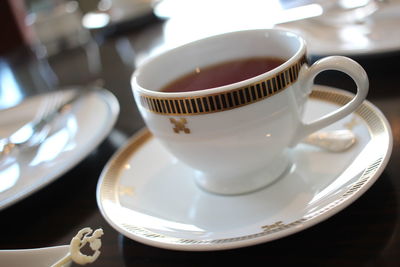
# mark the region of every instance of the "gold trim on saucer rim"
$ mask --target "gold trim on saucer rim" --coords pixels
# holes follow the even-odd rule
[[[168,115],[194,115],[205,114],[224,111],[244,106],[267,98],[282,91],[297,81],[301,67],[308,62],[304,54],[299,60],[288,67],[269,78],[243,87],[220,93],[210,94],[204,96],[186,97],[158,97],[150,96],[140,92],[140,104],[146,109],[154,113]]]
[[[254,239],[278,233],[284,230],[293,229],[298,226],[330,211],[343,204],[358,192],[362,192],[366,190],[370,184],[369,181],[378,175],[382,165],[387,162],[389,153],[387,152],[377,153],[368,165],[364,168],[363,172],[353,184],[335,201],[296,220],[289,222],[279,221],[269,225],[260,225],[259,231],[253,234],[227,238],[204,240],[199,240],[174,237],[156,233],[149,230],[144,227],[140,227],[126,222],[123,215],[114,217],[113,224],[116,225],[126,233],[156,242],[180,245],[200,245],[223,244]],[[100,204],[105,202],[119,205],[118,184],[120,173],[131,157],[145,144],[153,138],[152,134],[145,128],[129,140],[127,145],[115,155],[107,165],[101,176],[101,184],[98,188],[98,201],[103,214],[107,214],[107,206]],[[371,104],[364,102],[355,112],[360,118],[366,122],[370,136],[376,138],[385,137],[390,131],[384,117]],[[337,90],[315,89],[310,97],[319,100],[335,104],[344,105],[352,99],[352,95]]]

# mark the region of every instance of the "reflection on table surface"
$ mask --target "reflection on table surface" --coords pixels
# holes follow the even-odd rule
[[[374,46],[350,55],[366,69],[370,80],[370,90],[367,99],[379,108],[387,118],[392,128],[394,145],[390,162],[374,185],[362,196],[347,208],[331,218],[297,234],[256,246],[232,250],[199,253],[167,250],[148,246],[129,239],[115,230],[105,221],[96,204],[96,188],[99,176],[105,165],[114,153],[125,144],[128,138],[145,126],[133,100],[130,84],[130,78],[134,70],[145,60],[166,50],[203,37],[227,31],[256,28],[268,28],[287,23],[297,23],[309,18],[327,18],[325,1],[300,0],[296,1],[201,1],[165,0],[142,4],[141,9],[129,9],[141,1],[102,0],[98,1],[80,1],[75,4],[55,0],[68,11],[60,11],[59,6],[45,5],[46,1],[27,1],[28,26],[38,29],[42,27],[38,22],[39,14],[43,24],[45,11],[52,10],[53,21],[66,12],[74,15],[62,17],[67,21],[79,19],[81,23],[86,14],[93,15],[86,24],[79,24],[79,33],[66,44],[65,36],[72,36],[67,27],[60,29],[65,35],[42,32],[29,49],[16,49],[0,55],[0,111],[14,106],[31,96],[72,86],[84,86],[100,79],[103,86],[117,97],[120,105],[120,112],[115,126],[107,138],[82,161],[55,181],[29,197],[1,211],[0,249],[33,248],[68,244],[77,231],[87,226],[104,229],[102,255],[92,266],[171,266],[180,265],[199,266],[231,263],[266,262],[270,264],[305,264],[331,266],[399,266],[398,249],[400,244],[398,199],[400,195],[399,168],[400,95],[398,80],[400,47],[390,46],[382,47]],[[343,74],[329,71],[317,76],[316,83],[333,86],[354,92],[355,87],[351,80]],[[396,1],[353,1],[351,6],[349,1],[341,0],[339,6],[349,12],[368,5],[384,11],[388,2],[396,5]],[[360,34],[358,27],[372,24],[369,14],[355,23],[355,34]],[[386,39],[399,40],[400,33],[385,35]],[[392,27],[393,23],[386,21],[378,28]],[[321,55],[310,55],[311,61],[317,60]],[[363,37],[373,38],[377,37],[371,32]],[[375,10],[371,14],[386,14]]]

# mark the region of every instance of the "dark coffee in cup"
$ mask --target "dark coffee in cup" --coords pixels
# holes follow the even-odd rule
[[[247,58],[228,61],[213,65],[200,68],[197,68],[191,72],[171,82],[162,88],[160,91],[167,92],[183,92],[203,90],[235,83],[260,75],[273,69],[285,62],[283,59],[268,57],[255,57],[253,58]]]

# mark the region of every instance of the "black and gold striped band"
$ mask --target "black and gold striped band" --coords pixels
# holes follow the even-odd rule
[[[151,112],[159,114],[170,115],[194,115],[218,112],[232,109],[253,103],[269,97],[285,89],[293,83],[297,81],[301,67],[308,62],[305,55],[296,62],[290,66],[279,72],[272,77],[247,86],[219,93],[200,96],[188,97],[153,97],[140,92],[140,102],[142,106]]]

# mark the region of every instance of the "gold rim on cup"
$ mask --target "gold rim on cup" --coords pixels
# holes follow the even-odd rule
[[[140,91],[140,103],[144,108],[153,113],[167,115],[195,115],[219,112],[229,110],[247,105],[259,101],[263,100],[284,90],[297,81],[301,67],[308,62],[304,54],[300,59],[288,67],[280,71],[267,79],[242,87],[218,93],[200,96],[184,97],[158,97],[147,95]]]

